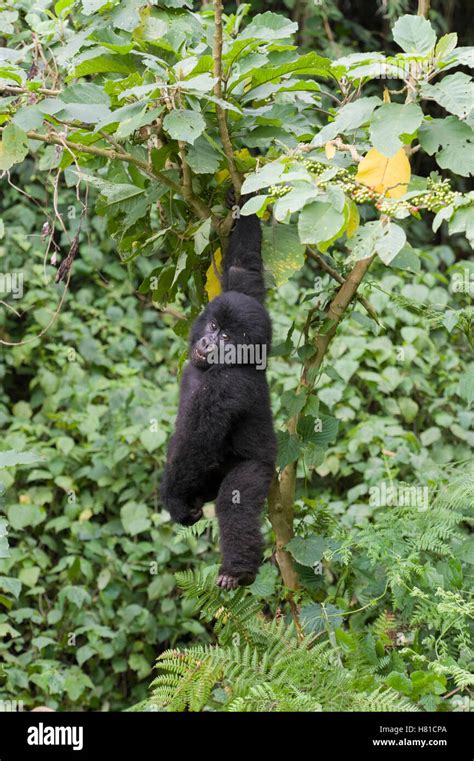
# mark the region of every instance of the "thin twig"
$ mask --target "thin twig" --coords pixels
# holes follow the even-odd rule
[[[34,130],[30,130],[25,133],[29,139],[36,140],[49,144],[62,146],[70,149],[76,151],[110,160],[118,160],[135,165],[154,180],[158,180],[175,192],[184,195],[182,187],[166,175],[161,172],[154,170],[148,163],[137,158],[131,154],[113,149],[106,149],[91,145],[86,145],[74,142],[64,138],[54,133],[44,134],[39,133]],[[204,219],[212,215],[210,211],[204,203],[192,193],[186,200],[200,218]],[[0,127],[0,135],[3,131],[4,127]]]
[[[0,85],[0,93],[6,93],[12,95],[20,95],[24,94],[33,95],[37,93],[47,96],[53,97],[59,95],[62,91],[60,90],[45,88],[32,89],[18,86]]]

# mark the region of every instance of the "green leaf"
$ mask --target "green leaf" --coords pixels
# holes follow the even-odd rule
[[[295,461],[299,456],[300,450],[300,444],[297,437],[288,433],[288,431],[277,431],[278,454],[277,461],[278,467],[282,469],[290,463]]]
[[[464,372],[459,381],[458,386],[458,393],[466,402],[469,406],[473,403],[474,399],[474,370],[470,369]]]
[[[29,526],[35,527],[44,521],[46,517],[45,511],[37,506],[32,504],[16,504],[10,506],[8,509],[8,520],[13,528],[17,530],[21,530]]]
[[[89,603],[91,598],[89,592],[83,586],[69,585],[61,590],[59,598],[63,605],[65,599],[73,604],[78,609],[82,608],[85,604]]]
[[[405,15],[398,19],[394,26],[392,31],[394,40],[402,49],[405,53],[413,53],[421,55],[426,55],[432,51],[436,43],[436,34],[430,22],[422,16]]]
[[[263,229],[263,239],[262,254],[265,267],[273,276],[276,286],[279,287],[285,283],[295,272],[300,270],[304,263],[304,247],[299,241],[297,230],[294,226],[276,224],[271,226],[265,226]]]
[[[241,190],[243,194],[253,193],[258,190],[269,187],[279,181],[284,170],[283,164],[277,160],[266,165],[258,171],[250,175],[245,179]]]
[[[340,134],[345,134],[358,128],[369,121],[375,108],[383,102],[376,96],[360,98],[354,102],[343,106],[338,112],[333,122],[325,126],[315,137],[311,143],[316,147],[322,146],[328,141],[333,139]]]
[[[457,551],[457,555],[460,560],[471,565],[474,565],[474,537],[469,537],[458,547]]]
[[[257,214],[266,208],[267,205],[270,200],[267,195],[252,195],[245,203],[240,212],[241,216],[246,216],[254,214]]]
[[[18,18],[18,11],[14,11],[2,10],[0,13],[0,33],[7,35],[14,33],[14,24]]]
[[[339,608],[331,604],[311,603],[302,607],[300,614],[300,620],[305,633],[309,634],[320,633],[328,629],[332,632],[336,628],[341,626],[343,619],[343,611]]]
[[[205,129],[206,124],[204,119],[199,112],[185,109],[176,109],[168,114],[164,119],[163,124],[164,128],[173,139],[193,144]]]
[[[6,451],[0,452],[0,468],[12,467],[16,466],[27,465],[43,460],[42,456],[34,452],[19,452],[15,450],[8,450]]]
[[[149,110],[148,111],[145,105],[139,113],[121,121],[115,133],[116,138],[120,140],[124,138],[128,137],[142,127],[153,123],[163,111],[163,107],[160,107]]]
[[[126,75],[137,71],[136,60],[132,55],[124,55],[104,54],[84,61],[78,65],[68,79],[74,79],[82,77],[91,76],[101,73],[120,73]]]
[[[423,113],[420,107],[414,103],[403,104],[393,103],[386,103],[377,108],[372,117],[370,127],[370,138],[374,147],[385,156],[390,157],[399,151],[402,146],[400,135],[404,134],[413,135],[423,121]]]
[[[412,683],[410,679],[404,674],[400,672],[392,671],[385,679],[385,684],[395,690],[405,695],[410,695],[412,691]]]
[[[128,502],[121,508],[120,515],[125,532],[133,536],[148,530],[151,526],[151,522],[148,515],[148,507],[144,504],[132,502]]]
[[[10,553],[7,535],[7,523],[4,519],[0,518],[0,559],[7,558]],[[3,491],[0,491],[0,497],[4,496],[3,495]]]
[[[444,77],[442,81],[432,85],[428,83],[424,84],[421,89],[421,94],[423,98],[436,101],[440,105],[453,114],[464,120],[468,117],[474,106],[474,84],[471,77],[461,72],[456,72],[455,74]]]
[[[278,573],[276,568],[270,563],[266,563],[260,567],[258,574],[253,584],[249,586],[249,592],[256,597],[268,601],[275,592],[276,585],[278,580]]]
[[[0,576],[0,588],[6,593],[13,596],[16,600],[19,597],[21,590],[22,585],[20,580],[12,577]]]
[[[438,41],[436,45],[435,52],[436,57],[440,60],[446,59],[449,55],[456,47],[458,40],[458,35],[455,33],[449,33],[442,36]]]
[[[311,567],[321,561],[324,552],[327,547],[327,543],[324,537],[314,535],[305,538],[301,537],[295,537],[286,545],[286,549],[289,551],[296,561],[302,565]]]
[[[299,25],[284,16],[268,11],[262,14],[257,14],[240,35],[240,40],[253,39],[260,39],[266,42],[270,40],[284,39],[289,37],[296,32]]]
[[[379,222],[369,222],[358,229],[353,237],[347,244],[355,260],[361,260],[377,254],[386,265],[390,264],[406,243],[406,235],[403,229],[393,222],[386,224]]]
[[[317,76],[326,75],[330,67],[331,63],[330,59],[322,57],[313,51],[304,55],[297,57],[293,60],[278,66],[273,67],[265,66],[261,68],[256,68],[251,71],[252,77],[252,83],[251,90],[268,82],[275,81],[288,74],[308,75]]]
[[[143,445],[148,452],[152,452],[163,444],[166,439],[166,432],[161,429],[154,431],[148,430],[150,429],[145,429],[140,435],[140,440]]]
[[[196,140],[193,145],[190,145],[187,151],[187,162],[194,173],[199,174],[213,174],[217,171],[222,160],[221,156],[212,146],[204,136],[200,136]]]
[[[464,233],[471,246],[474,247],[474,204],[463,206],[456,209],[449,222],[449,231],[450,235]]]
[[[454,116],[450,116],[443,119],[434,119],[423,123],[418,132],[418,139],[423,149],[430,155],[436,153],[436,161],[441,168],[448,169],[461,176],[474,175],[474,130],[467,124],[461,121]]]
[[[0,170],[8,170],[15,164],[23,161],[28,152],[28,139],[25,131],[15,124],[10,123],[3,129],[2,138],[0,145]]]
[[[275,202],[273,216],[277,221],[282,222],[286,220],[291,214],[301,209],[310,201],[315,199],[320,191],[314,184],[305,182],[295,182],[293,188],[287,193]]]
[[[342,234],[345,224],[345,217],[343,213],[337,211],[331,204],[324,202],[316,201],[304,207],[299,217],[298,224],[298,232],[301,243],[310,244],[316,244],[324,242],[335,237],[338,233]]]

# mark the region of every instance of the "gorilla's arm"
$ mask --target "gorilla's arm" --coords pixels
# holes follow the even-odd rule
[[[207,474],[222,461],[222,456],[224,443],[234,421],[250,409],[255,403],[256,391],[251,379],[233,367],[232,371],[232,384],[229,380],[230,372],[206,371],[213,376],[198,389],[180,411],[166,466],[161,492],[163,502],[175,521],[186,524],[194,521],[202,505],[198,503],[198,499],[205,489]]]
[[[224,291],[232,290],[241,292],[253,297],[262,303],[265,299],[265,290],[261,252],[262,237],[260,219],[254,214],[247,216],[239,215],[232,231],[228,250],[224,259],[224,268],[222,282]],[[241,198],[242,206],[247,198]]]

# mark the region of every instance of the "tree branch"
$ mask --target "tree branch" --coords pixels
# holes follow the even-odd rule
[[[276,536],[277,559],[285,585],[291,590],[295,590],[298,585],[297,577],[292,557],[284,548],[293,535],[293,515],[296,480],[296,461],[286,466],[281,473],[279,481],[275,478],[270,489],[268,500],[270,520]],[[328,347],[346,310],[354,297],[362,280],[376,255],[374,255],[356,263],[332,301],[327,310],[326,317],[329,326],[327,331],[316,336],[315,343],[316,350],[315,354],[304,366],[300,381],[300,386],[310,387],[309,375],[310,371],[319,371]],[[296,414],[288,423],[288,433],[294,434],[297,428],[298,418]]]
[[[216,80],[214,87],[214,96],[222,100],[223,96],[223,92],[222,83],[223,79],[222,60],[223,36],[222,22],[223,6],[222,0],[214,0],[215,28],[213,50],[214,76]],[[230,139],[226,118],[225,110],[218,104],[216,104],[216,113],[219,130],[223,147],[236,197],[236,203],[238,201],[242,184],[242,178],[236,167],[232,145]]]
[[[71,141],[64,137],[53,133],[43,134],[31,130],[26,132],[27,137],[33,140],[37,140],[45,143],[69,148],[70,150],[110,160],[118,160],[135,165],[154,180],[158,180],[171,190],[185,197],[185,193],[184,188],[166,175],[161,172],[153,170],[152,166],[146,162],[139,159],[129,153],[120,151],[115,149],[106,149],[91,145],[86,145]],[[204,219],[212,215],[210,211],[204,203],[191,192],[185,199],[199,217]],[[0,127],[0,134],[2,134],[4,127]]]
[[[296,590],[299,586],[297,574],[295,570],[292,557],[285,547],[293,536],[293,519],[294,515],[293,502],[296,472],[292,471],[286,474],[293,481],[287,482],[283,480],[279,482],[277,474],[275,473],[270,489],[268,497],[269,518],[275,535],[276,549],[276,558],[285,586],[291,590]]]
[[[326,272],[341,285],[346,282],[343,276],[335,269],[328,264],[320,254],[308,247],[307,250],[308,255]],[[366,298],[357,293],[356,298],[365,309],[369,315],[377,324],[381,324],[374,308]]]
[[[418,6],[417,15],[422,16],[426,18],[428,17],[430,9],[430,0],[418,0]]]

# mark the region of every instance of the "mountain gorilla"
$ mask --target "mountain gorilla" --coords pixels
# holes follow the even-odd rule
[[[238,217],[231,235],[229,249],[224,259],[222,282],[223,293],[208,304],[191,327],[189,362],[183,373],[175,432],[170,441],[161,493],[163,504],[177,523],[191,525],[201,518],[203,504],[216,499],[216,511],[219,523],[222,561],[217,583],[226,590],[253,583],[261,560],[260,513],[269,488],[275,464],[276,447],[265,368],[260,367],[257,357],[266,356],[271,345],[271,322],[264,305],[265,291],[261,253],[261,231],[259,218],[252,216]]]

